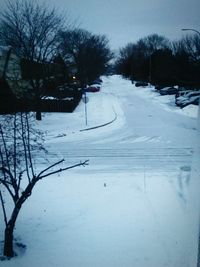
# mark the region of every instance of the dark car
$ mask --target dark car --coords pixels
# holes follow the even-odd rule
[[[155,89],[159,91],[160,90],[166,87],[162,85],[155,85]]]
[[[98,84],[93,84],[89,86],[84,89],[85,92],[99,92],[100,90],[100,85]]]
[[[137,87],[143,87],[148,86],[148,83],[146,82],[136,82],[135,85]]]
[[[174,87],[166,87],[164,88],[159,90],[159,93],[162,95],[172,95],[177,93],[178,89]]]

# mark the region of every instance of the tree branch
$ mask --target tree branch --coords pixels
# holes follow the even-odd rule
[[[0,172],[1,170],[4,174],[8,174],[10,178],[11,183],[10,181],[10,183],[13,187],[14,189],[16,185],[16,182],[10,170],[5,167],[0,167]],[[6,177],[4,175],[4,177],[6,181]]]
[[[36,176],[39,178],[37,179],[42,179],[48,176],[58,173],[62,172],[66,170],[74,168],[80,166],[84,166],[84,167],[89,164],[89,162],[88,164],[89,160],[85,160],[84,162],[81,162],[77,164],[64,168],[61,168],[57,170],[50,172],[41,176],[40,177],[41,173],[45,173],[43,172],[41,172],[40,175]],[[56,163],[50,167],[45,170],[45,172],[52,167],[64,161],[65,160],[61,160],[61,161]]]
[[[5,205],[1,191],[0,189],[0,199],[2,207],[4,219],[5,224],[7,227],[7,217],[5,207]]]
[[[43,174],[44,173],[55,166],[65,161],[64,160],[64,159],[61,160],[53,164],[47,168],[41,171],[37,176],[38,177],[40,177],[42,173]]]
[[[21,112],[21,130],[22,140],[24,152],[24,158],[26,167],[26,171],[29,183],[30,181],[30,177],[28,163],[27,147],[26,142],[25,142],[27,138],[26,138],[25,134],[26,130],[23,120],[23,116]]]
[[[13,170],[15,179],[16,179],[17,167],[17,162],[16,164],[17,156],[17,146],[16,148],[17,144],[16,146],[17,140],[17,136],[16,134],[17,130],[16,132],[17,127],[16,122],[17,118],[16,117],[16,113],[14,116],[14,130],[13,128],[14,132],[14,140],[13,140],[14,142],[13,147],[14,145],[13,158]]]
[[[6,143],[4,136],[4,134],[0,123],[0,132],[2,140],[3,145],[5,152],[6,159],[8,168],[9,168],[9,172],[10,170],[9,158],[8,153]]]
[[[33,177],[35,175],[34,172],[32,158],[30,146],[30,127],[28,117],[26,112],[26,118],[27,132],[27,137],[28,141],[27,139],[28,146],[27,144],[28,150],[28,154],[30,165],[31,170],[32,174]]]
[[[10,183],[9,182],[2,179],[0,179],[0,183],[2,183],[5,187],[10,195],[14,203],[16,203],[16,197],[15,196],[9,187]]]

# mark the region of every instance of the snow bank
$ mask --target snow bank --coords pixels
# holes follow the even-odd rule
[[[184,115],[188,116],[192,118],[197,118],[198,116],[198,108],[200,108],[196,105],[193,105],[191,104],[187,106],[182,109],[179,109],[177,112]]]

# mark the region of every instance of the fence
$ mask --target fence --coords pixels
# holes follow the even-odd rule
[[[77,96],[76,98],[74,97],[70,99],[66,100],[41,100],[40,107],[41,111],[44,112],[73,112],[79,103],[81,98],[81,96]]]
[[[73,112],[79,103],[81,98],[81,93],[78,93],[68,99],[63,99],[65,100],[59,99],[52,99],[54,100],[44,99],[40,100],[40,105],[39,105],[41,113],[42,112]],[[0,101],[0,114],[5,114],[17,112],[21,112],[36,111],[36,104],[30,101],[24,100],[16,100],[8,98],[1,98]]]

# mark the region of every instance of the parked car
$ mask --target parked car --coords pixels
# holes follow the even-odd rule
[[[178,91],[178,89],[174,87],[166,87],[164,88],[159,90],[159,93],[162,95],[172,95],[177,93]]]
[[[166,87],[162,85],[155,85],[155,89],[157,90],[161,90],[162,89]]]
[[[175,101],[176,105],[179,105],[179,101],[180,102],[184,99],[186,98],[184,97],[188,97],[186,96],[192,92],[194,91],[188,90],[181,90],[177,92],[175,96]]]
[[[146,82],[136,82],[135,85],[137,87],[143,87],[148,86],[148,83]]]
[[[180,106],[182,108],[190,104],[198,105],[199,104],[200,92],[200,91],[189,91],[184,93],[178,97],[177,97],[175,101],[176,105]]]
[[[98,84],[93,84],[88,86],[83,90],[86,92],[99,92],[100,90],[100,85]]]
[[[177,94],[176,92],[175,98],[177,98],[181,96],[185,96],[189,93],[194,92],[191,90],[182,90],[178,89]]]

